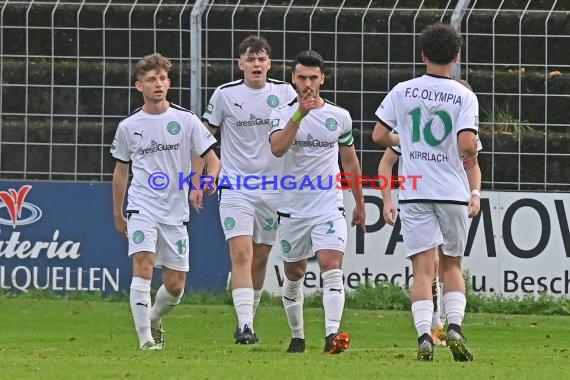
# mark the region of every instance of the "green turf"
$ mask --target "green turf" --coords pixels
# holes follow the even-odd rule
[[[567,317],[547,316],[512,316],[497,314],[469,314],[463,328],[475,357],[473,363],[454,363],[448,348],[437,348],[434,363],[417,362],[415,358],[416,338],[410,313],[394,311],[346,310],[342,328],[351,334],[352,345],[346,353],[334,356],[322,355],[324,330],[322,311],[313,307],[305,311],[307,352],[303,354],[288,354],[284,352],[290,339],[286,320],[282,308],[274,306],[260,308],[255,326],[261,342],[254,346],[238,346],[233,343],[232,336],[235,320],[233,308],[229,305],[211,306],[181,305],[163,320],[167,335],[167,348],[161,351],[140,351],[132,323],[129,306],[126,302],[13,299],[0,299],[0,379],[89,379],[96,378],[123,379],[337,379],[499,379],[556,379],[566,377],[569,369],[570,324]]]

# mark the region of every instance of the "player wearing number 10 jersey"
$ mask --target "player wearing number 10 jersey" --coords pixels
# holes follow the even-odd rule
[[[397,84],[386,96],[376,112],[377,121],[373,133],[373,140],[382,145],[388,146],[401,145],[402,176],[421,175],[417,188],[401,189],[399,195],[401,225],[407,254],[412,262],[414,280],[411,291],[413,319],[418,333],[418,360],[433,360],[433,343],[430,333],[433,310],[431,285],[435,274],[435,247],[441,246],[440,267],[440,278],[444,287],[443,303],[448,324],[447,342],[456,361],[469,361],[474,358],[465,345],[461,327],[464,318],[466,302],[464,281],[461,269],[461,262],[467,238],[468,218],[477,214],[480,206],[480,170],[476,161],[468,176],[463,166],[463,157],[477,157],[478,103],[475,94],[451,78],[453,67],[457,62],[462,43],[462,37],[450,24],[436,23],[425,28],[420,37],[421,56],[426,65],[427,73],[420,77]],[[395,128],[397,134],[391,132]]]
[[[395,127],[400,137],[401,153],[406,159],[402,160],[402,176],[423,174],[417,189],[408,186],[399,191],[400,203],[415,202],[436,201],[467,204],[470,198],[468,180],[458,146],[458,135],[466,131],[475,138],[478,128],[478,102],[474,93],[456,81],[446,77],[441,77],[429,73],[422,76],[396,85],[385,98],[376,113],[379,123],[388,131]]]

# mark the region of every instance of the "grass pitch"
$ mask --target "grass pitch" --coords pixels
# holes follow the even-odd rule
[[[455,363],[448,348],[437,348],[434,363],[415,361],[416,337],[410,312],[345,309],[342,329],[350,333],[352,344],[347,352],[334,356],[322,355],[325,334],[322,309],[306,308],[305,313],[307,352],[303,354],[285,354],[290,338],[285,316],[281,307],[261,305],[255,327],[261,343],[253,346],[235,345],[232,338],[235,322],[234,309],[228,305],[180,305],[163,320],[166,335],[166,348],[161,351],[139,351],[128,302],[48,300],[17,298],[0,298],[0,379],[121,379],[125,378],[142,379],[374,379],[549,379],[566,377],[569,369],[570,325],[567,317],[488,314],[469,314],[463,327],[475,357],[474,363]]]

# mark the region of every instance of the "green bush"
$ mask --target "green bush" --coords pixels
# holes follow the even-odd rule
[[[500,295],[488,295],[479,293],[467,292],[467,312],[478,313],[528,314],[545,315],[570,315],[570,299],[544,294],[507,298]],[[380,283],[375,286],[361,286],[354,291],[346,294],[346,307],[352,309],[379,310],[392,310],[405,311],[410,310],[411,306],[408,290],[391,283]],[[14,292],[4,289],[0,289],[0,298],[54,299],[94,301],[103,299],[110,302],[126,302],[129,294],[123,293],[104,296],[98,292],[74,292],[64,293],[47,290],[40,290],[28,292]],[[188,291],[184,297],[181,303],[197,305],[233,305],[230,291]],[[306,308],[322,308],[322,292],[318,291],[310,295],[306,295],[304,303]],[[261,304],[271,306],[282,306],[281,296],[273,296],[265,291],[262,296]],[[470,284],[466,279],[468,289]],[[465,278],[469,278],[467,272]]]
[[[399,310],[409,310],[411,306],[411,302],[408,294],[406,290],[389,282],[387,283],[379,283],[375,286],[362,286],[356,289],[353,293],[349,293],[346,298],[346,305],[351,308],[358,309],[368,309],[372,310],[376,309]]]

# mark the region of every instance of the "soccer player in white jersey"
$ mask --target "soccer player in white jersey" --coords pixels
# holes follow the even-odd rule
[[[390,182],[385,183],[386,187],[381,190],[383,202],[383,217],[387,224],[394,226],[396,222],[396,207],[392,199],[392,191],[395,184],[391,183],[392,173],[392,169],[395,163],[398,162],[398,172],[401,172],[401,161],[398,161],[401,154],[399,146],[396,146],[387,148],[382,157],[378,167],[378,175],[382,178],[387,178]],[[445,345],[445,331],[440,316],[441,286],[438,275],[439,259],[439,255],[435,254],[435,276],[432,285],[432,300],[434,307],[431,326],[431,334],[434,345]]]
[[[414,278],[411,293],[413,318],[418,334],[418,360],[433,360],[433,343],[430,333],[433,310],[431,286],[435,273],[435,247],[441,246],[443,253],[440,257],[440,278],[444,286],[443,303],[448,325],[446,341],[456,361],[470,361],[474,358],[466,346],[461,326],[464,318],[466,302],[465,293],[465,283],[461,269],[461,261],[467,240],[468,220],[479,212],[481,176],[479,166],[475,166],[476,172],[469,181],[463,165],[463,156],[469,158],[477,156],[478,102],[474,93],[451,78],[453,67],[457,62],[462,40],[460,34],[449,24],[437,23],[425,28],[420,37],[422,58],[426,65],[427,73],[420,77],[397,84],[386,96],[375,113],[378,119],[372,135],[374,141],[385,146],[401,145],[402,176],[421,175],[416,188],[408,187],[399,191],[400,218],[407,256],[411,258]],[[393,129],[397,129],[397,134],[389,133]]]
[[[199,153],[208,164],[208,174],[216,178],[220,169],[220,163],[213,149],[217,141],[192,112],[169,102],[166,98],[171,83],[168,74],[172,66],[171,62],[160,54],[156,53],[144,57],[136,65],[136,89],[143,95],[144,105],[120,123],[111,147],[111,153],[116,162],[113,178],[113,210],[116,230],[128,238],[129,246],[128,253],[133,263],[133,276],[130,289],[130,305],[141,349],[149,350],[160,349],[164,347],[164,334],[161,318],[180,302],[183,295],[187,273],[189,269],[189,247],[187,225],[189,217],[188,192],[189,186],[179,189],[178,179],[181,172],[186,176],[190,174],[192,150]],[[162,284],[156,293],[155,302],[151,304],[151,284],[154,266],[162,269]],[[132,180],[128,192],[128,203],[125,218],[123,205],[129,176],[129,164],[132,165]]]
[[[283,158],[282,177],[291,176],[298,185],[281,189],[281,200],[278,208],[281,249],[285,275],[282,291],[282,299],[292,335],[287,352],[303,352],[305,348],[303,309],[303,281],[307,266],[308,259],[316,255],[323,283],[323,302],[325,318],[325,340],[324,353],[337,354],[346,350],[350,343],[349,334],[339,331],[345,300],[342,265],[347,239],[347,226],[344,214],[342,191],[337,186],[337,177],[340,172],[338,161],[339,152],[345,176],[353,179],[362,173],[353,143],[352,120],[348,111],[320,97],[320,89],[325,79],[323,59],[319,53],[307,50],[298,54],[294,60],[292,78],[299,96],[271,114],[272,124],[270,139],[272,153]],[[365,230],[365,211],[364,198],[361,187],[352,187],[352,193],[356,203],[352,218],[352,225],[359,225]]]
[[[434,307],[431,326],[431,334],[434,345],[446,345],[446,335],[440,315],[442,307],[441,300],[441,294],[443,287],[438,275],[439,269],[439,257],[441,254],[441,247],[437,247],[437,252],[435,255],[435,276],[432,285],[432,300]],[[381,178],[391,178],[393,165],[398,162],[398,172],[402,173],[402,161],[398,161],[401,153],[400,146],[392,146],[385,150],[378,167],[378,173]],[[396,221],[397,210],[392,198],[392,185],[391,183],[381,190],[383,201],[383,217],[387,224],[394,226]],[[475,167],[478,163],[476,158],[465,158],[463,164],[469,180],[476,179],[481,169]],[[465,81],[458,81],[470,89],[469,84]],[[483,148],[478,138],[478,152]]]
[[[296,93],[290,84],[268,78],[268,72],[271,67],[271,48],[265,38],[252,35],[244,39],[237,47],[238,65],[245,78],[219,86],[214,92],[202,119],[213,134],[219,129],[221,134],[221,154],[222,170],[219,186],[220,201],[219,208],[221,222],[230,251],[232,297],[238,321],[234,336],[236,344],[252,344],[258,341],[254,328],[254,318],[261,296],[266,273],[266,266],[271,248],[277,239],[277,206],[279,199],[277,177],[280,173],[280,160],[272,155],[267,138],[270,128],[270,115],[272,110],[294,98]],[[202,207],[200,190],[191,192],[192,205],[198,210]],[[202,172],[203,164],[197,159],[194,172]]]

